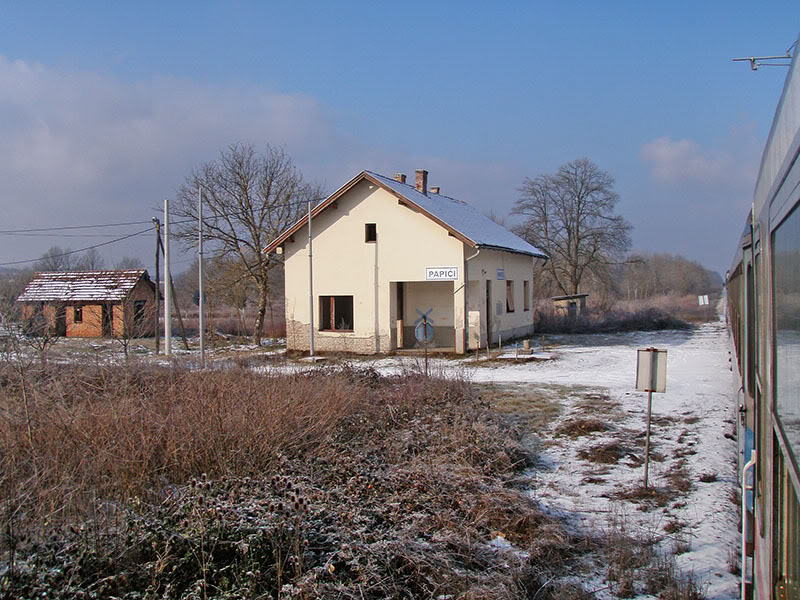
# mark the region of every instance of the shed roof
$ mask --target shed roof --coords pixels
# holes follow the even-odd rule
[[[470,246],[477,248],[483,247],[518,253],[543,258],[548,258],[545,253],[495,222],[467,203],[444,195],[431,193],[423,194],[416,187],[370,171],[363,171],[312,210],[312,219],[360,181],[366,179],[383,188],[416,208]],[[307,219],[303,218],[280,235],[267,246],[266,251],[270,251],[282,243],[306,224]]]
[[[142,278],[154,287],[146,270],[142,269],[124,270],[45,272],[36,273],[26,287],[23,293],[17,298],[17,302],[60,302],[123,301]]]

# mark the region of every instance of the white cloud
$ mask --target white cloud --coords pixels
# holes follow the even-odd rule
[[[719,147],[703,148],[695,141],[688,139],[673,140],[669,137],[659,137],[644,143],[640,151],[640,159],[650,165],[652,175],[658,180],[669,183],[690,182],[713,185],[753,186],[755,180],[757,157],[761,144],[750,132],[744,130],[731,134]]]
[[[85,71],[64,71],[0,56],[0,196],[6,228],[18,228],[149,219],[163,197],[171,197],[190,170],[217,156],[220,150],[237,141],[254,143],[257,147],[267,143],[285,148],[313,179],[317,174],[308,172],[305,157],[332,154],[333,147],[339,148],[341,157],[352,153],[353,145],[337,133],[334,118],[314,99],[302,94],[280,93],[253,87],[225,88],[172,78],[127,82]],[[13,243],[0,237],[5,261],[38,257],[51,243],[81,248],[98,240],[80,239],[15,238]]]

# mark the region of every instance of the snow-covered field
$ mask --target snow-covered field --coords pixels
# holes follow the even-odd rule
[[[539,438],[540,464],[532,473],[530,494],[549,510],[563,514],[578,526],[596,530],[609,527],[610,520],[624,521],[629,532],[659,539],[661,551],[676,554],[677,565],[685,572],[692,571],[711,599],[737,598],[739,579],[728,571],[729,556],[738,553],[737,508],[731,498],[736,479],[735,464],[737,448],[734,436],[735,403],[729,360],[729,337],[724,322],[713,322],[690,331],[640,332],[610,335],[562,336],[549,340],[552,361],[500,364],[497,360],[486,364],[438,359],[431,361],[431,368],[438,370],[461,369],[474,381],[549,390],[556,386],[561,390],[561,414],[546,430],[535,432]],[[667,391],[654,396],[649,483],[652,488],[671,489],[677,481],[690,489],[680,492],[663,507],[618,498],[621,492],[639,487],[643,481],[643,438],[646,427],[647,393],[635,392],[636,349],[651,346],[668,350]],[[571,420],[596,417],[610,428],[577,437],[555,434],[560,425]],[[600,464],[591,458],[594,449],[606,442],[617,442],[630,452],[614,464]],[[378,371],[389,374],[419,364],[419,359],[384,358],[371,363]],[[604,597],[602,575],[586,587]]]

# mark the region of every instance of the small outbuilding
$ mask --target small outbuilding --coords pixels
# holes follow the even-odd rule
[[[53,272],[37,272],[16,301],[22,304],[23,321],[27,330],[34,333],[47,330],[51,335],[73,337],[148,337],[155,334],[155,301],[156,287],[145,269],[118,270]]]
[[[373,354],[420,346],[420,337],[433,348],[460,353],[503,340],[533,335],[533,261],[547,259],[544,253],[464,202],[441,194],[438,187],[427,188],[428,171],[417,170],[414,185],[406,184],[406,175],[398,174],[392,178],[364,170],[311,210],[311,236],[308,217],[300,220],[268,245],[266,251],[284,254],[287,339],[289,350],[309,350],[312,336],[315,350]]]
[[[576,319],[582,313],[586,310],[586,303],[588,294],[577,294],[553,297],[552,300],[556,314],[567,317],[571,321]]]

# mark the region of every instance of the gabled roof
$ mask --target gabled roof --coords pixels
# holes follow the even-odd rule
[[[80,271],[58,272],[44,272],[36,273],[26,287],[23,293],[17,298],[17,302],[62,302],[123,301],[142,278],[154,288],[146,269],[131,269],[129,270]]]
[[[363,180],[367,180],[389,192],[403,202],[416,209],[443,227],[456,238],[474,248],[487,248],[513,252],[543,258],[548,258],[545,253],[493,221],[465,202],[444,195],[431,193],[424,194],[412,186],[370,171],[363,171],[312,210],[312,220],[358,183]],[[307,224],[305,216],[270,243],[265,250],[270,252]]]

